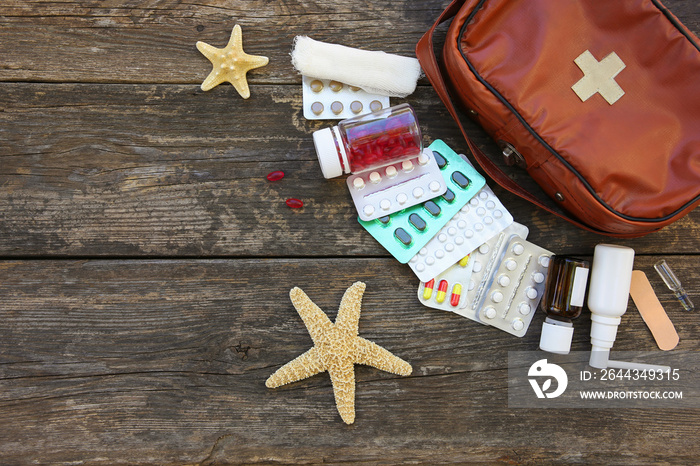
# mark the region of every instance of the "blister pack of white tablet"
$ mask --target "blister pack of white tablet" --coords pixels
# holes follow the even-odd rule
[[[513,223],[513,218],[487,184],[458,212],[450,220],[408,263],[411,268],[421,281],[425,282],[440,274],[460,259],[493,237]]]
[[[507,246],[512,238],[526,239],[529,232],[527,227],[516,222],[513,223],[486,242],[481,245],[470,254],[470,261],[472,265],[472,272],[466,284],[466,289],[464,298],[458,307],[454,312],[462,316],[481,323],[478,315],[479,307],[493,280],[493,275],[498,268],[503,257]]]
[[[483,295],[477,318],[488,325],[493,326],[519,337],[524,336],[534,315],[544,290],[551,252],[514,235],[508,242],[498,268],[493,273],[491,284]]]
[[[350,86],[341,82],[302,76],[303,116],[310,120],[333,119],[344,119],[381,110],[390,106],[389,97],[369,93],[358,87]]]
[[[394,213],[429,200],[445,193],[447,189],[447,185],[439,168],[432,151],[427,148],[417,157],[396,163],[374,170],[370,170],[349,176],[346,182],[361,220],[368,221]]]
[[[425,306],[437,309],[453,312],[463,303],[466,297],[466,291],[472,272],[473,262],[468,255],[466,256],[437,277],[427,282],[421,282],[418,288],[418,299]]]

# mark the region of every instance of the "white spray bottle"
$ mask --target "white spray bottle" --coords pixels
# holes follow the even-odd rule
[[[669,367],[610,360],[609,354],[615,340],[621,317],[627,310],[635,253],[633,249],[627,247],[607,244],[599,244],[595,248],[592,266],[587,304],[591,312],[591,340],[592,348],[589,365],[596,368],[615,368],[645,370],[670,370]]]

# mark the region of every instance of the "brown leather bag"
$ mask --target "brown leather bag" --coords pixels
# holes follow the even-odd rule
[[[687,214],[700,202],[700,46],[697,38],[656,0],[454,0],[417,44],[416,52],[427,77],[459,125],[476,160],[491,178],[508,190],[588,230],[611,236],[634,237],[651,233]],[[503,149],[506,157],[522,167],[564,211],[559,211],[517,183],[469,140],[451,100],[450,93]],[[438,25],[452,17],[439,65],[434,53],[433,36]]]

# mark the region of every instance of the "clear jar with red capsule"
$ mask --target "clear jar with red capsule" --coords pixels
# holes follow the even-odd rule
[[[320,130],[313,133],[314,144],[324,177],[332,178],[345,174],[363,172],[419,156],[423,150],[421,132],[414,110],[409,104],[402,104],[390,108],[341,121],[337,126]]]

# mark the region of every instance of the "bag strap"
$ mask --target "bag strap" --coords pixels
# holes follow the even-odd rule
[[[450,97],[435,54],[433,37],[436,29],[439,25],[455,16],[466,0],[453,0],[451,4],[443,11],[434,24],[422,37],[416,45],[416,53],[425,74],[452,117],[458,125],[465,139],[469,149],[482,169],[497,183],[506,190],[553,214],[585,230],[607,236],[622,237],[639,236],[622,233],[612,233],[592,228],[566,213],[557,211],[548,206],[525,188],[512,179],[478,148],[469,137],[458,115],[455,107]]]

